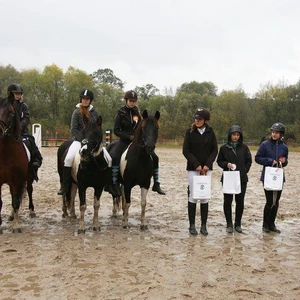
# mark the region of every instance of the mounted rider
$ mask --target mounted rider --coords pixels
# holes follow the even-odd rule
[[[115,118],[114,127],[114,133],[119,139],[116,147],[112,149],[110,153],[112,160],[112,189],[116,195],[120,195],[120,192],[118,183],[118,179],[120,168],[120,159],[122,154],[126,149],[132,141],[134,137],[134,132],[139,122],[142,118],[138,108],[136,104],[138,100],[138,94],[133,90],[129,90],[124,94],[125,105],[119,109]],[[152,190],[160,194],[165,195],[165,192],[161,189],[159,179],[159,158],[154,151],[151,156],[152,156],[154,168],[153,176],[154,182]]]
[[[39,150],[36,145],[35,140],[33,136],[29,134],[28,130],[28,126],[30,122],[30,113],[28,105],[24,102],[23,97],[23,88],[18,84],[14,83],[9,85],[7,91],[8,99],[13,100],[15,106],[20,118],[21,128],[21,134],[23,141],[30,153],[31,157],[29,162],[32,166],[34,175],[34,180],[38,182],[38,169],[41,167],[43,159]]]

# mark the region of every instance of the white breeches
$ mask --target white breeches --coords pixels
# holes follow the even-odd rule
[[[70,147],[67,154],[64,162],[64,166],[67,167],[72,167],[73,162],[76,154],[80,149],[81,147],[81,143],[78,141],[73,141],[73,142]]]

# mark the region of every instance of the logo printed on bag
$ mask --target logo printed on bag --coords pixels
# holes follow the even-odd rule
[[[273,176],[272,180],[273,178],[273,181],[275,181],[277,180],[277,176]]]

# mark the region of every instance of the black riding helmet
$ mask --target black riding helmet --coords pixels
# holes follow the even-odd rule
[[[240,134],[239,143],[242,143],[243,141],[243,133],[241,127],[238,125],[233,125],[229,128],[228,133],[228,141],[231,141],[231,134],[235,132],[239,132]]]
[[[285,125],[281,123],[275,123],[271,126],[271,130],[277,131],[282,133],[283,136],[285,132]]]
[[[18,84],[14,83],[10,85],[9,84],[7,91],[8,95],[12,94],[10,93],[17,92],[23,94],[23,91],[22,87]]]
[[[126,92],[124,96],[124,98],[127,102],[128,99],[136,100],[136,102],[138,98],[138,94],[133,90],[130,90]]]
[[[194,116],[195,119],[203,118],[203,119],[208,121],[209,119],[210,121],[210,113],[207,109],[203,108],[198,108],[195,113]]]
[[[88,97],[91,101],[91,103],[94,99],[94,95],[92,91],[88,89],[83,89],[85,90],[82,90],[79,96],[80,96],[80,103],[83,97]]]

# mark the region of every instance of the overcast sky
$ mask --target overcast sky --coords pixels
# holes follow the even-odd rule
[[[108,68],[112,69],[117,77],[126,82],[125,90],[151,83],[163,92],[166,86],[175,89],[185,82],[196,81],[211,81],[217,86],[220,93],[223,89],[234,89],[240,85],[249,94],[253,94],[264,84],[270,82],[274,84],[283,81],[288,84],[295,84],[300,79],[300,0],[205,0],[38,0],[0,0],[1,7],[0,28],[0,64],[4,66],[10,64],[20,71],[27,68],[36,68],[42,71],[45,66],[54,64],[66,71],[69,65],[91,73],[99,69]]]

